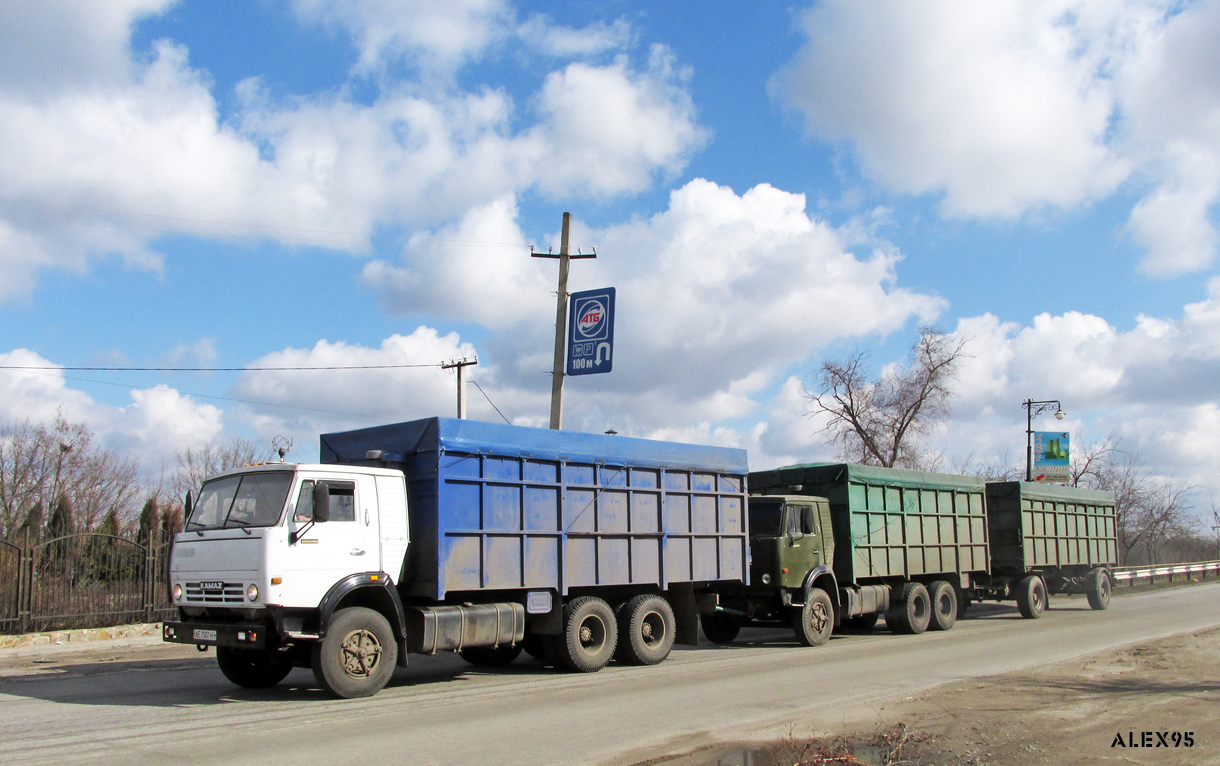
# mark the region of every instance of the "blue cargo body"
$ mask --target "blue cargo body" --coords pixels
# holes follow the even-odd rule
[[[427,419],[321,436],[321,462],[396,467],[407,475],[411,543],[399,582],[403,596],[442,601],[472,592],[548,590],[565,596],[572,588],[651,585],[664,589],[675,583],[746,581],[748,550],[745,512],[747,458],[744,450],[520,427],[444,418]]]

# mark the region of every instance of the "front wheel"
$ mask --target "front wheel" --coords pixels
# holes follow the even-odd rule
[[[1112,592],[1112,585],[1109,575],[1103,568],[1092,571],[1087,595],[1088,603],[1093,610],[1105,610],[1110,603]]]
[[[284,679],[293,668],[291,661],[275,652],[225,647],[217,647],[216,652],[217,661],[221,671],[229,681],[244,688],[257,689],[272,688]]]
[[[1045,583],[1039,575],[1028,575],[1019,582],[1017,587],[1016,598],[1020,614],[1027,619],[1035,619],[1040,618],[1046,609],[1048,601]]]
[[[379,612],[363,607],[349,607],[336,612],[329,625],[326,636],[313,646],[312,665],[317,682],[327,691],[342,698],[353,698],[371,696],[384,687],[392,675],[397,659],[398,646],[389,623]]]
[[[834,616],[833,606],[829,596],[820,588],[812,588],[804,606],[793,613],[793,627],[799,642],[804,646],[820,646],[828,641],[833,630]]]

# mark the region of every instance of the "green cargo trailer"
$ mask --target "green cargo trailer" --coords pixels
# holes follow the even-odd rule
[[[737,627],[791,619],[799,638],[810,629],[801,614],[812,611],[816,628],[817,602],[825,595],[832,624],[871,629],[881,614],[894,631],[909,633],[951,628],[957,618],[961,594],[978,578],[989,575],[988,542],[984,481],[971,477],[856,465],[817,463],[753,472],[748,476],[750,533],[752,556],[750,586],[743,588],[730,585],[720,589],[715,611],[702,604],[703,630],[713,640],[735,637]]]
[[[1022,615],[1028,618],[1039,617],[1046,607],[1048,595],[1085,593],[1093,609],[1106,609],[1113,587],[1111,569],[1117,562],[1115,494],[1082,488],[1030,482],[991,482],[986,485],[991,565],[990,577],[976,580],[969,596],[977,598],[1016,599]]]

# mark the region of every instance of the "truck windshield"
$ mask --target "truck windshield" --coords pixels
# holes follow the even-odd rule
[[[781,500],[762,500],[751,498],[749,502],[749,520],[751,537],[778,537],[782,535],[783,505]]]
[[[293,478],[291,471],[253,473],[227,477],[205,483],[200,491],[199,498],[185,527],[190,530],[205,529],[272,526],[277,523],[284,506]]]

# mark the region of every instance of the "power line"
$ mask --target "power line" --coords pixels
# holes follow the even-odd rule
[[[347,416],[379,421],[384,421],[393,416],[382,416],[293,405],[213,395],[175,389],[178,394],[204,399],[210,399],[230,402],[320,413]],[[55,376],[64,380],[125,388],[131,388],[130,384],[118,383],[111,381],[103,381],[73,376]],[[36,370],[34,374],[45,374]]]
[[[477,382],[472,379],[469,382],[476,387],[488,402],[507,424],[511,425],[511,421],[503,414]]]
[[[98,371],[117,372],[235,372],[258,371],[310,371],[343,370],[399,369],[416,368],[441,368],[443,363],[426,364],[315,366],[242,367],[106,367],[48,366],[18,365],[0,365],[0,370],[61,371],[83,371],[94,372]]]

